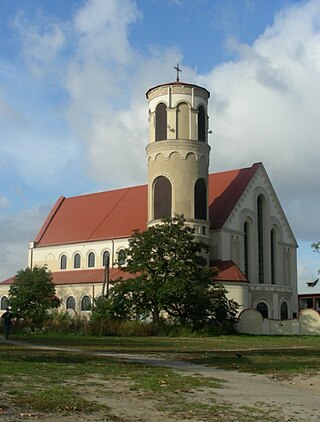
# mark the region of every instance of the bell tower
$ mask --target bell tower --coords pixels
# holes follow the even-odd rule
[[[206,242],[209,238],[208,181],[208,172],[210,147],[208,143],[208,100],[211,93],[204,88],[196,85],[185,83],[179,81],[179,67],[177,64],[177,81],[156,86],[148,90],[146,94],[149,107],[149,143],[146,148],[148,169],[148,226],[159,223],[161,219],[173,217],[177,214],[183,214],[187,224],[193,227],[197,238]]]

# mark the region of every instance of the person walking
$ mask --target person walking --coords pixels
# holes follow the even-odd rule
[[[1,317],[3,322],[4,335],[6,340],[10,339],[9,338],[10,329],[11,325],[11,322],[14,317],[14,316],[9,307],[8,307]]]

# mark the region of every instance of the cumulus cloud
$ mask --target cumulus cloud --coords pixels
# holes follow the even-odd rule
[[[320,16],[320,4],[316,0],[282,10],[276,17],[274,23],[251,45],[241,45],[234,40],[230,44],[238,53],[238,60],[221,64],[215,68],[207,75],[199,77],[199,81],[212,91],[213,97],[210,106],[211,126],[213,130],[211,170],[219,170],[249,165],[262,160],[283,203],[289,219],[295,223],[293,228],[299,238],[311,239],[320,229],[320,223],[310,217],[316,215],[320,205],[320,197],[314,195],[318,188],[320,146],[319,137],[319,113],[320,93],[317,88],[320,83],[320,28],[318,24]]]
[[[3,280],[16,274],[17,271],[27,266],[27,261],[29,242],[35,238],[35,236],[39,229],[39,221],[43,221],[49,211],[49,207],[45,206],[40,206],[32,209],[24,210],[14,216],[4,216],[0,215],[0,231],[1,235],[0,240],[0,246],[2,253],[2,259],[5,264],[0,269],[0,280]]]
[[[39,77],[43,76],[52,70],[52,64],[54,63],[64,46],[65,40],[64,31],[65,29],[63,24],[59,22],[53,21],[37,11],[32,22],[21,13],[17,14],[14,24],[14,26],[21,39],[23,57],[30,71],[35,75]]]

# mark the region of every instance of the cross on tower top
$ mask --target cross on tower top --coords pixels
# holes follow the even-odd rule
[[[177,64],[178,65],[174,66],[174,68],[177,72],[176,81],[179,82],[179,72],[183,72],[182,71],[179,66],[179,62],[177,59]]]

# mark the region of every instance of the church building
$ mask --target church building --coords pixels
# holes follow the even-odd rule
[[[149,114],[149,141],[146,148],[147,184],[67,198],[61,196],[56,202],[29,248],[28,267],[46,265],[52,273],[57,295],[62,301],[60,309],[79,315],[85,315],[95,299],[104,294],[106,277],[111,282],[119,277],[128,278],[128,274],[119,270],[114,261],[122,262],[125,258],[123,253],[134,230],[144,231],[150,226],[160,223],[163,218],[183,214],[187,224],[194,229],[195,238],[208,244],[210,248],[207,259],[211,266],[216,266],[220,270],[217,280],[226,287],[229,297],[238,302],[240,312],[249,308],[257,309],[266,318],[287,319],[297,315],[297,279],[296,240],[272,185],[262,163],[255,163],[247,167],[209,174],[210,146],[208,142],[209,125],[208,104],[210,94],[207,89],[196,85],[181,82],[178,77],[176,82],[162,84],[149,89],[146,94]],[[1,310],[6,306],[11,278],[0,283]]]

